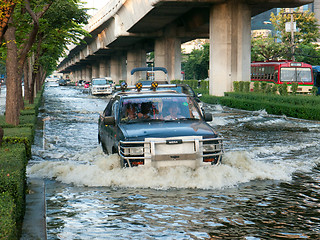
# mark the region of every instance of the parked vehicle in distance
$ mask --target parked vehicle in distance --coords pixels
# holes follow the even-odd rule
[[[83,86],[85,82],[84,80],[80,80],[76,82],[75,85],[78,86]]]
[[[285,83],[289,85],[288,92],[291,92],[291,84],[297,81],[298,85],[297,93],[309,93],[312,88],[314,84],[312,69],[312,65],[301,62],[295,62],[288,60],[284,60],[282,61],[253,62],[251,64],[251,81],[254,82],[258,81],[261,82],[265,82],[273,84],[281,84]]]
[[[92,95],[107,94],[112,94],[113,90],[113,82],[112,80],[108,80],[105,78],[93,78],[91,82],[90,91]]]
[[[223,147],[222,139],[206,121],[212,121],[212,114],[202,114],[198,105],[192,97],[171,90],[163,91],[152,90],[148,91],[143,91],[137,90],[118,92],[114,94],[99,118],[98,125],[98,141],[102,144],[102,148],[105,153],[118,153],[120,157],[120,165],[123,167],[131,167],[135,166],[144,167],[162,167],[185,166],[193,168],[208,165],[216,165],[220,163],[224,152]]]
[[[89,89],[91,83],[88,81],[86,82],[84,82],[84,87],[85,89]]]
[[[47,82],[58,82],[59,80],[59,78],[55,77],[48,77],[44,80]]]
[[[59,79],[59,86],[67,86],[67,80],[63,79]]]

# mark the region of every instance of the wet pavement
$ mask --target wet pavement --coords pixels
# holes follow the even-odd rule
[[[27,167],[28,179],[37,179],[44,182],[46,210],[47,239],[251,239],[320,239],[319,201],[320,147],[320,123],[270,115],[264,111],[250,112],[227,108],[217,105],[204,105],[206,112],[211,112],[215,119],[210,123],[225,139],[226,154],[220,166],[195,170],[184,168],[171,168],[159,170],[151,168],[147,169],[142,168],[120,169],[118,155],[104,155],[97,141],[97,122],[99,113],[102,112],[108,101],[108,97],[94,97],[78,88],[72,87],[53,87],[46,86],[43,105],[39,115],[40,120],[36,132],[35,143],[32,148],[33,156]]]
[[[186,168],[149,169],[142,168],[120,169],[118,155],[104,155],[97,141],[97,122],[99,113],[103,111],[108,101],[108,97],[94,97],[75,87],[46,87],[44,95],[44,105],[40,112],[40,119],[33,148],[33,157],[27,166],[28,178],[39,178],[44,180],[46,193],[47,233],[48,239],[235,239],[319,239],[320,235],[319,201],[318,194],[319,189],[320,157],[319,123],[315,122],[270,115],[264,111],[250,112],[227,108],[217,105],[204,105],[206,112],[211,112],[215,119],[210,123],[225,139],[226,153],[220,166],[193,170]]]

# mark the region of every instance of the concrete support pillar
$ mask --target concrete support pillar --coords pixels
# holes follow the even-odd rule
[[[92,65],[92,78],[99,78],[100,74],[99,76],[99,67],[98,62],[94,62]]]
[[[146,51],[140,47],[138,45],[136,48],[128,51],[127,54],[127,84],[130,85],[134,85],[138,80],[143,78],[142,73],[143,72],[137,72],[133,75],[131,75],[131,71],[133,68],[140,67],[146,67]]]
[[[120,79],[118,80],[123,80],[127,81],[127,57],[126,53],[122,53],[120,56]]]
[[[107,76],[107,61],[104,57],[103,59],[100,59],[99,62],[99,77],[102,78]]]
[[[212,7],[210,13],[210,62],[209,66],[210,70],[209,77],[210,81],[209,86],[209,91],[210,95],[223,96],[226,91],[232,91],[233,86],[233,81],[250,81],[250,69],[251,55],[250,51],[251,43],[250,39],[251,19],[251,13],[249,7],[244,1],[234,0],[230,0],[226,3],[218,4]]]
[[[92,69],[91,65],[86,65],[85,70],[85,81],[91,81],[92,77]]]
[[[78,69],[77,72],[77,82],[79,80],[83,80],[82,74],[82,70],[80,69]]]
[[[107,58],[106,61],[106,69],[105,67],[106,72],[106,76],[110,76],[111,75],[110,64],[110,58]]]
[[[121,77],[120,70],[121,70],[120,65],[120,56],[116,55],[114,56],[112,56],[110,60],[110,76],[114,82],[116,82],[118,84]]]
[[[79,80],[78,75],[78,70],[75,70],[73,73],[73,80],[70,80],[75,82]]]
[[[79,80],[78,75],[78,70],[77,69],[72,72],[72,77],[71,81],[74,81],[75,82]]]
[[[171,81],[169,80],[181,79],[181,40],[175,37],[164,37],[166,38],[156,39],[155,44],[154,50],[155,60],[155,67],[165,67],[168,71],[168,80]],[[161,80],[165,80],[164,77],[163,73],[160,73],[156,72],[155,79],[160,81]]]
[[[313,6],[313,10],[315,15],[315,19],[316,17],[318,21],[317,24],[320,24],[320,0],[314,0]],[[320,40],[319,38],[318,41]]]
[[[87,81],[86,78],[86,66],[83,66],[81,70],[81,72],[82,80]]]

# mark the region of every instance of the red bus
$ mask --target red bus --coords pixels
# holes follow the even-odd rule
[[[312,88],[314,84],[312,65],[301,62],[295,62],[288,60],[278,61],[256,62],[251,62],[251,81],[254,82],[258,81],[271,83],[274,84],[281,84],[285,83],[289,85],[288,92],[291,92],[291,86],[290,86],[293,82],[297,82],[299,86],[298,87],[297,93],[309,93]]]

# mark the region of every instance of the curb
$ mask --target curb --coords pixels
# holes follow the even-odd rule
[[[26,195],[26,209],[22,229],[22,235],[20,240],[36,240],[38,239],[43,240],[47,240],[46,223],[46,212],[45,189],[45,184],[44,179],[32,178],[27,179],[28,192]]]

